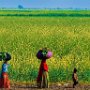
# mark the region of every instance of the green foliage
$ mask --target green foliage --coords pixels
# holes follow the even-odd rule
[[[18,81],[32,81],[36,80],[39,68],[40,62],[36,57],[36,54],[39,49],[45,47],[47,47],[51,49],[54,55],[52,56],[54,57],[48,60],[47,61],[49,68],[49,74],[50,80],[51,82],[58,81],[66,81],[71,80],[73,69],[75,66],[78,70],[78,74],[81,81],[86,81],[90,82],[90,36],[90,18],[88,17],[16,17],[0,16],[0,51],[9,52],[12,56],[12,60],[10,61],[11,67],[9,71],[11,79],[11,80]],[[36,13],[34,14],[41,13],[47,13],[48,11],[24,11],[9,11],[3,12],[5,11],[0,11],[0,14],[12,13],[25,13],[23,14],[32,13]],[[62,11],[60,12],[67,13],[71,13],[71,12],[75,13],[77,12],[69,11]],[[54,12],[57,13],[61,13],[58,11],[50,11],[50,13]],[[81,11],[77,13],[81,13],[86,11]],[[89,12],[90,11],[86,12],[89,13]]]

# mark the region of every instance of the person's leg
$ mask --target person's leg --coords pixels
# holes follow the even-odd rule
[[[3,84],[2,78],[0,78],[0,88],[2,88],[2,82]]]
[[[11,80],[7,79],[7,88],[10,89],[10,81]]]
[[[37,83],[37,87],[39,88],[43,87],[41,85],[41,81],[38,81]]]
[[[43,88],[48,88],[49,87],[48,82],[48,72],[44,71],[43,74]]]
[[[75,88],[74,82],[73,84],[73,88]]]
[[[7,87],[6,83],[7,81],[7,77],[4,73],[3,78],[3,88],[6,88]]]
[[[76,81],[76,84],[78,84],[78,81]]]
[[[37,79],[37,86],[38,88],[42,88],[42,75],[38,81]]]
[[[10,82],[8,78],[8,76],[9,75],[5,74],[3,76],[3,87],[8,89],[9,90],[10,88]]]
[[[74,79],[73,82],[73,88],[75,88],[76,81]]]
[[[75,80],[73,84],[73,88],[75,88],[75,87],[78,83],[79,82]]]

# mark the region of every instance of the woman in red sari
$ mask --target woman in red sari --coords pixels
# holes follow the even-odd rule
[[[40,88],[48,88],[49,87],[48,82],[49,81],[48,78],[49,80],[48,75],[48,66],[46,62],[46,60],[52,57],[52,52],[46,48],[42,48],[44,49],[39,50],[37,54],[37,58],[41,60],[41,62],[38,75],[37,80],[37,86]]]
[[[46,60],[42,60],[41,63],[39,70],[38,76],[37,79],[37,86],[40,88],[48,88],[48,65],[46,64]]]
[[[4,64],[3,62],[2,67],[0,79],[0,88],[3,88],[9,90],[10,88],[10,83],[8,75],[8,69],[9,63],[8,65],[8,60],[10,60],[12,58],[8,55],[10,54],[5,54],[5,57],[1,60],[4,60]]]
[[[2,64],[2,69],[0,81],[0,88],[5,88],[10,89],[10,82],[8,76],[8,66],[7,61],[4,61],[3,66]]]

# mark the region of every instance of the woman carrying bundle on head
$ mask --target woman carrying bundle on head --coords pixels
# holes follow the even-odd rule
[[[4,60],[3,61],[1,73],[0,82],[0,88],[3,88],[9,90],[10,88],[10,83],[8,75],[8,66],[9,66],[8,62],[11,58],[10,54],[1,52],[0,55],[0,61]]]
[[[37,86],[40,88],[48,88],[48,66],[46,62],[46,60],[52,57],[52,52],[47,49],[48,48],[44,48],[40,50],[39,50],[37,54],[37,58],[41,60],[41,62],[38,75],[37,80]]]

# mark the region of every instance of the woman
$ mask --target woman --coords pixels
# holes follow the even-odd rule
[[[46,60],[42,60],[40,66],[38,75],[37,80],[37,86],[40,88],[48,88],[48,65],[46,64]]]
[[[10,88],[10,81],[8,75],[8,69],[9,63],[8,65],[8,60],[12,59],[11,58],[9,54],[5,54],[4,58],[3,59],[4,61],[2,65],[1,75],[0,80],[0,88],[4,88],[9,90]]]
[[[46,62],[46,60],[52,57],[52,52],[46,48],[42,48],[44,49],[39,50],[37,54],[37,58],[41,60],[41,62],[38,75],[37,80],[37,86],[40,88],[48,88],[48,66]]]

